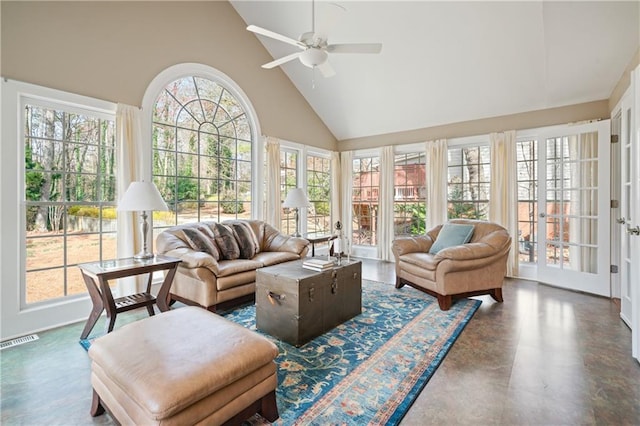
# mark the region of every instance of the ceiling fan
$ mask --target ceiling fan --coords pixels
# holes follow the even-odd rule
[[[329,44],[326,35],[316,33],[315,28],[315,2],[312,0],[312,28],[310,32],[305,32],[296,40],[281,34],[253,25],[248,25],[247,30],[257,34],[265,36],[298,47],[300,51],[291,54],[262,65],[262,68],[270,69],[298,58],[302,64],[310,68],[317,68],[324,77],[330,77],[336,74],[328,60],[329,54],[351,53],[360,54],[376,54],[381,52],[382,44],[378,43],[358,43],[336,44]],[[334,4],[333,5],[343,10],[341,6]]]

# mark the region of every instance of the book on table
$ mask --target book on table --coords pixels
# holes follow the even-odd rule
[[[322,259],[316,258],[311,258],[304,261],[302,266],[305,268],[317,271],[321,271],[329,269],[335,266],[335,261],[331,260]]]

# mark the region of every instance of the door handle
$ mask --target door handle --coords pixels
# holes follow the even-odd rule
[[[626,224],[626,219],[623,217],[621,218],[616,219],[616,221],[617,223],[622,225]]]
[[[627,233],[630,235],[640,235],[640,226],[635,226],[634,228],[628,227],[627,228]]]
[[[539,217],[543,218],[546,217],[546,213],[542,212],[544,213],[540,213],[539,216]]]

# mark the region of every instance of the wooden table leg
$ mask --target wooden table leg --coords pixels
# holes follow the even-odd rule
[[[163,312],[167,311],[171,309],[169,305],[169,294],[173,279],[177,270],[177,263],[175,266],[167,271],[165,278],[160,288],[156,299],[156,303],[160,311]]]
[[[100,275],[99,279],[100,283],[100,287],[102,291],[103,301],[106,312],[107,321],[105,329],[106,333],[108,333],[112,331],[114,327],[117,313],[114,299],[107,279]]]
[[[86,339],[89,335],[103,311],[104,307],[103,299],[98,287],[93,279],[83,273],[82,275],[89,293],[93,306],[91,312],[80,337],[82,339]]]

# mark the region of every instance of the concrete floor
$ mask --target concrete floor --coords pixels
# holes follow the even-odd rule
[[[483,303],[403,420],[401,425],[454,424],[493,425],[498,424],[575,425],[607,425],[640,424],[640,364],[631,357],[631,333],[620,319],[617,306],[608,299],[572,292],[522,280],[507,280],[503,291],[505,302],[500,305],[488,297],[478,297]],[[92,418],[88,414],[92,390],[88,380],[90,367],[87,355],[77,342],[84,324],[74,324],[38,334],[41,340],[1,351],[1,387],[0,424],[5,425],[72,425],[113,424],[108,415]],[[363,278],[388,283],[395,282],[394,264],[363,260]],[[119,315],[116,327],[135,319],[137,313]]]

